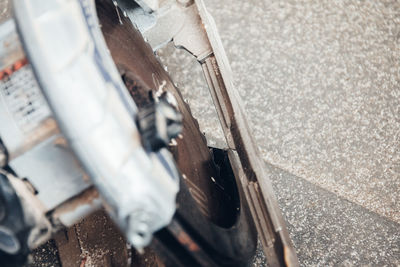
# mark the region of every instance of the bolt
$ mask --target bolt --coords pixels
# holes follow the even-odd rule
[[[140,250],[142,249],[149,244],[151,240],[151,236],[149,224],[144,213],[142,216],[136,214],[132,216],[130,216],[129,223],[128,228],[129,226],[128,234],[129,232],[128,238],[131,243],[136,249]]]

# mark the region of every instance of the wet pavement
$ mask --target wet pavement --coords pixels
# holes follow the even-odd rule
[[[249,117],[250,124],[264,158],[270,169],[276,192],[302,265],[307,266],[348,266],[359,265],[382,266],[398,266],[400,262],[400,93],[399,85],[400,55],[400,4],[395,1],[227,1],[207,1],[208,6],[215,19],[234,72],[235,81]],[[223,137],[202,76],[200,67],[184,52],[177,52],[171,47],[167,47],[160,54],[168,69],[180,86],[211,145],[223,145]],[[262,252],[253,263],[257,266],[263,265]],[[173,53],[172,58],[164,56]]]

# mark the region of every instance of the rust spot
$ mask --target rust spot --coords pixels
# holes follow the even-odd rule
[[[68,147],[68,145],[67,140],[63,137],[59,137],[54,140],[54,145],[59,146],[64,148]]]
[[[13,72],[14,72],[20,69],[24,66],[28,64],[28,62],[26,58],[24,58],[15,62],[15,63],[8,67],[0,71],[0,80],[2,80],[4,78],[11,76]]]
[[[25,149],[27,150],[38,143],[39,143],[45,140],[54,134],[60,133],[59,132],[58,126],[56,122],[53,118],[47,118],[37,127],[31,132],[28,133],[31,136],[27,136],[25,143]]]
[[[26,58],[24,58],[14,63],[13,68],[14,71],[16,71],[23,67],[24,66],[28,64],[28,62]]]
[[[85,258],[87,257],[83,258],[81,262],[80,267],[85,267],[86,261],[87,259]]]
[[[91,204],[95,199],[99,198],[99,194],[97,190],[95,188],[91,187],[79,195],[73,198],[69,201],[63,204],[56,208],[53,214],[53,217],[57,218],[58,217],[65,213],[70,212],[74,210],[80,206],[86,204]]]
[[[32,130],[28,132],[24,132],[26,139],[25,137],[23,145],[9,155],[10,159],[10,160],[27,151],[36,145],[44,141],[51,136],[59,133],[59,129],[57,124],[55,120],[52,118],[48,118],[46,119],[40,123],[40,125],[36,127]]]
[[[191,251],[194,252],[199,251],[199,247],[198,246],[184,231],[180,231],[178,235],[178,241],[185,246]]]

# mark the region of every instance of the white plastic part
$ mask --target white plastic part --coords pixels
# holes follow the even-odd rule
[[[36,74],[43,92],[47,99],[61,130],[102,196],[111,215],[133,245],[137,248],[142,248],[150,242],[152,233],[167,225],[175,212],[175,200],[179,187],[176,169],[172,175],[160,161],[159,157],[163,157],[164,162],[171,162],[171,154],[163,152],[159,155],[146,152],[141,145],[139,133],[133,119],[137,111],[136,107],[130,98],[108,51],[103,37],[99,28],[93,1],[77,0],[16,0],[14,5],[18,27],[29,58]],[[173,163],[167,167],[174,169]],[[141,234],[142,238],[138,238],[138,230]]]

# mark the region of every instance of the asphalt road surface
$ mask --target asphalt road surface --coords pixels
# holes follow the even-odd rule
[[[399,87],[400,29],[400,4],[395,1],[319,1],[221,0],[217,1],[205,0],[215,19],[234,72],[235,82],[245,105],[251,127],[266,163],[302,266],[400,266],[400,91]],[[218,120],[202,76],[200,67],[184,51],[177,51],[170,45],[159,54],[169,71],[183,91],[211,144],[223,145],[222,131],[218,127]],[[254,261],[254,266],[261,266],[265,263],[261,250]]]

